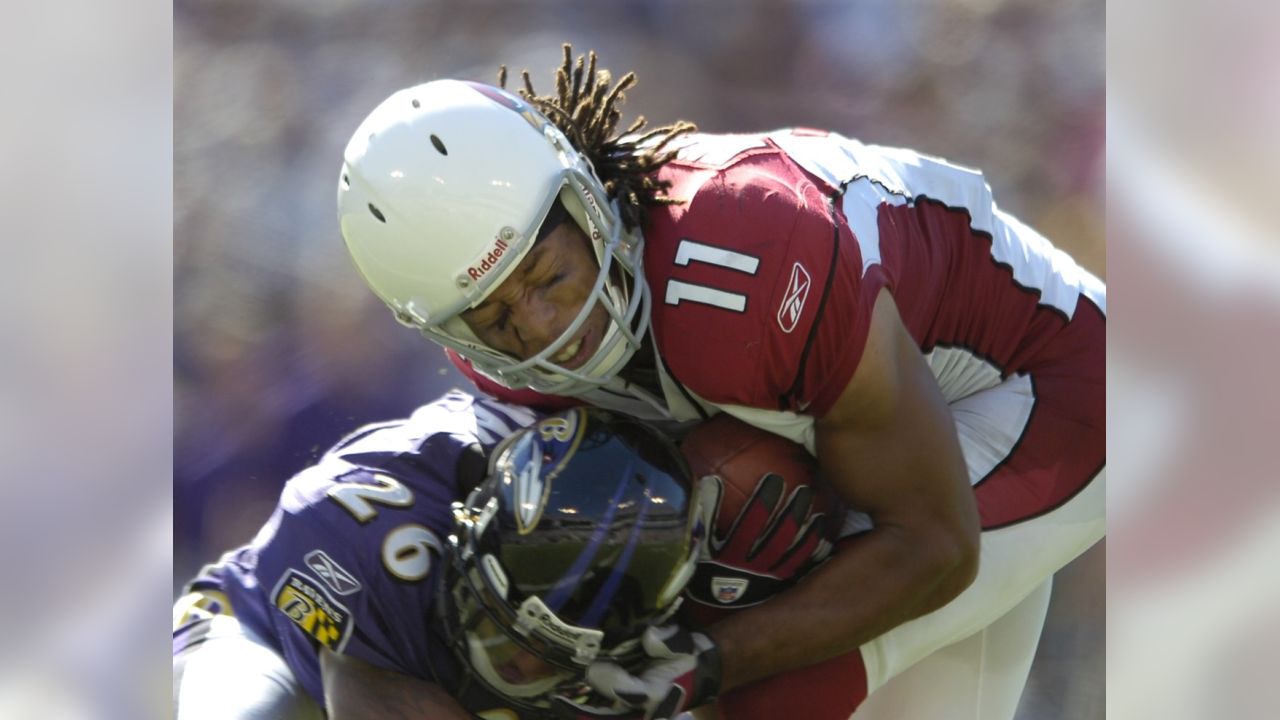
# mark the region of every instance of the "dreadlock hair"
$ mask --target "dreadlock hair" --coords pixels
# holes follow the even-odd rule
[[[549,119],[590,162],[610,198],[618,199],[623,223],[630,230],[644,225],[648,206],[677,204],[681,201],[664,196],[671,183],[657,180],[653,173],[676,156],[677,151],[667,147],[676,138],[696,131],[696,126],[683,120],[638,134],[647,122],[641,115],[621,135],[615,132],[621,116],[619,107],[625,100],[625,91],[636,83],[635,72],[627,72],[614,85],[609,70],[596,68],[596,53],[591,51],[573,61],[571,44],[564,43],[562,65],[556,70],[556,94],[540,96],[534,91],[528,69],[522,71],[523,86],[517,93]],[[499,68],[498,85],[506,89],[507,69],[505,65]]]

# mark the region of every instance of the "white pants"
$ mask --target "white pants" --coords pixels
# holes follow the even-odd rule
[[[1034,657],[1051,592],[1052,580],[1046,581],[1022,602],[995,622],[965,639],[933,652],[907,670],[891,678],[868,697],[853,716],[853,720],[887,720],[891,718],[918,718],[922,720],[1007,720],[1014,717]]]
[[[319,705],[302,689],[282,657],[230,615],[217,615],[197,621],[201,624],[191,629],[197,636],[194,643],[173,656],[173,710],[175,720],[324,720],[325,714]]]

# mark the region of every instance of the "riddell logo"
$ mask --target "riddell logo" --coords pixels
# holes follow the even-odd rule
[[[780,327],[785,333],[791,333],[797,325],[809,293],[811,283],[810,276],[803,266],[798,263],[794,264],[788,286],[777,315],[777,320]]]
[[[597,228],[595,222],[588,217],[588,224],[590,227],[590,233],[592,241],[599,241],[601,238],[601,233]],[[592,194],[586,192],[585,197],[587,202],[591,207],[592,212],[599,216],[600,212],[599,206]]]
[[[500,237],[496,239],[496,245],[481,259],[479,263],[468,268],[468,274],[472,280],[478,281],[486,274],[496,266],[498,262],[503,256],[509,247],[507,243]]]

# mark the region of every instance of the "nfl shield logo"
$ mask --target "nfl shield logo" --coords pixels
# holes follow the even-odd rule
[[[721,604],[730,604],[742,597],[748,587],[748,579],[717,577],[712,577],[712,590],[715,597]]]

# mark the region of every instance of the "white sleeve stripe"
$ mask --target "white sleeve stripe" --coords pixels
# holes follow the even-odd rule
[[[851,181],[846,187],[842,203],[842,210],[858,244],[862,259],[862,271],[864,275],[870,266],[881,262],[877,207],[883,203],[898,205],[904,204],[907,200],[900,196],[883,192],[878,185],[863,175]]]
[[[1071,319],[1080,295],[1088,297],[1100,308],[1105,309],[1105,290],[1100,280],[1080,267],[1035,230],[997,208],[982,173],[905,149],[871,146],[836,135],[821,137],[776,134],[770,138],[808,171],[845,190],[842,208],[863,254],[863,271],[881,260],[878,211],[882,204],[900,206],[928,199],[970,214],[970,229],[991,237],[991,255],[997,263],[1009,267],[1017,284],[1040,294],[1040,304],[1054,308]]]

